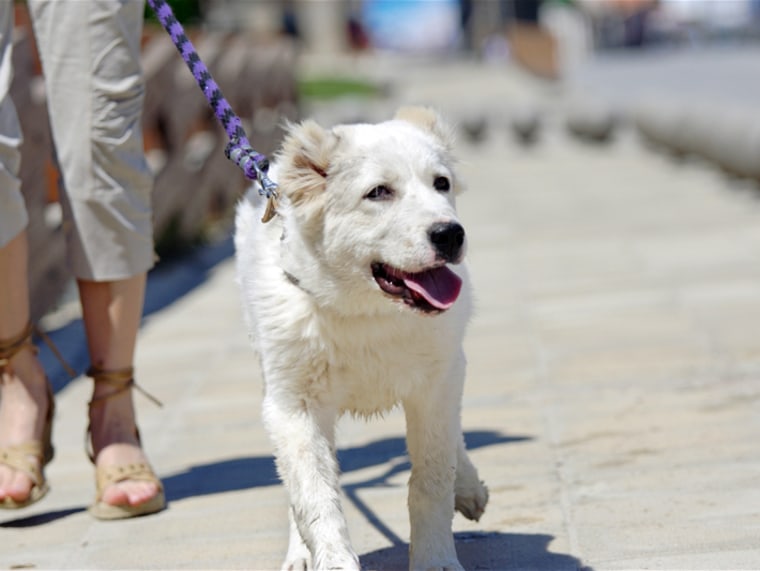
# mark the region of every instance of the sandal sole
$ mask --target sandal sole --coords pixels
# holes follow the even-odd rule
[[[161,490],[155,497],[141,504],[135,506],[127,505],[113,505],[100,501],[94,504],[88,508],[88,513],[98,520],[115,520],[131,518],[154,514],[164,510],[166,506],[165,494]]]

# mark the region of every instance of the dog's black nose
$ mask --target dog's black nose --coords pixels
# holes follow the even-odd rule
[[[442,258],[448,262],[452,262],[458,259],[464,242],[465,234],[464,228],[458,223],[454,222],[442,222],[434,224],[430,229],[429,234],[430,240],[436,251]]]

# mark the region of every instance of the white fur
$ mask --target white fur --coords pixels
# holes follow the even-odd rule
[[[340,505],[339,468],[335,457],[334,428],[337,417],[345,412],[369,416],[402,404],[407,418],[407,444],[412,466],[408,499],[411,524],[410,569],[459,569],[451,528],[455,507],[470,519],[479,519],[489,496],[466,454],[460,424],[460,406],[465,370],[462,340],[471,309],[468,275],[463,263],[452,267],[465,282],[459,298],[448,311],[426,316],[383,293],[371,275],[371,263],[379,261],[412,272],[421,271],[437,261],[427,233],[433,223],[456,221],[454,194],[459,187],[445,129],[436,115],[425,109],[405,109],[393,120],[376,125],[341,126],[328,131],[311,122],[293,126],[270,175],[281,184],[277,218],[265,225],[260,222],[264,204],[253,189],[238,206],[235,237],[238,278],[243,296],[244,315],[265,376],[264,422],[274,444],[277,467],[290,496],[291,539],[283,569],[359,569],[359,559],[350,544],[346,522]],[[394,189],[392,200],[373,201],[364,196],[379,183]],[[440,192],[431,187],[434,176],[445,176],[453,182],[451,192]]]

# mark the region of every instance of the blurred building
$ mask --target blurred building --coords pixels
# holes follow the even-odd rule
[[[354,0],[203,0],[204,19],[207,25],[214,28],[231,29],[245,29],[264,37],[284,34],[296,37],[302,41],[304,48],[311,52],[328,54],[346,50],[348,46],[347,25],[351,15],[356,9]]]
[[[198,0],[208,26],[226,29],[249,30],[261,36],[285,34],[295,37],[306,54],[327,55],[369,49],[401,51],[406,53],[473,54],[492,60],[515,60],[543,75],[551,75],[586,58],[594,51],[667,44],[684,45],[732,41],[760,41],[760,0]]]
[[[693,44],[737,40],[758,40],[760,36],[760,0],[575,0],[576,5],[583,11],[592,27],[595,47],[599,49],[626,47],[640,47],[646,45],[665,43]]]

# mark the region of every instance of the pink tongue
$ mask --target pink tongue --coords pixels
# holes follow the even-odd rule
[[[443,310],[450,308],[456,300],[461,290],[462,281],[453,271],[443,266],[435,269],[413,274],[406,274],[403,278],[405,285],[411,290],[419,294],[429,303],[434,307]]]

